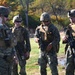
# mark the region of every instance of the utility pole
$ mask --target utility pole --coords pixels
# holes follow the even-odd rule
[[[27,28],[29,28],[28,23],[28,14],[29,4],[29,0],[26,0],[26,13],[25,11],[26,18],[26,22]]]
[[[24,3],[22,0],[20,0],[20,2],[24,10],[26,21],[27,30],[29,28],[28,23],[28,14],[29,4],[29,0],[25,0],[25,6]]]

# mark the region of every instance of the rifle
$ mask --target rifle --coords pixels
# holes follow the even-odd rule
[[[39,39],[38,41],[39,47],[41,50],[42,52],[44,50],[42,40],[40,36],[39,28],[37,31]]]
[[[72,34],[69,29],[67,30],[68,38],[67,42],[68,46],[70,46],[72,48],[74,48],[74,39]]]
[[[65,52],[67,51],[67,55],[66,53],[67,57],[70,56],[74,59],[74,64],[75,62],[75,41],[72,36],[68,39],[68,42],[66,46],[66,48],[67,48]]]
[[[43,44],[40,36],[38,43],[39,43],[39,48],[42,50],[40,51],[44,51]]]

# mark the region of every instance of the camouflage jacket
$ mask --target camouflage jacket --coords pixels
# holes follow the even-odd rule
[[[48,46],[48,44],[52,43],[53,49],[57,49],[55,48],[59,43],[60,42],[60,35],[59,35],[59,32],[58,29],[53,24],[50,24],[48,27],[48,28],[47,27],[44,27],[45,29],[42,28],[43,25],[41,25],[37,27],[35,32],[35,37],[39,38],[41,41],[43,46],[43,49],[46,49],[47,46]],[[47,29],[46,28],[47,28]],[[46,29],[46,30],[45,29]]]
[[[17,28],[13,27],[12,30],[12,34],[13,32],[16,37],[17,41],[16,49],[17,47],[18,51],[24,51],[22,50],[29,51],[30,53],[31,50],[29,37],[28,31],[23,27],[21,26]]]
[[[0,25],[0,56],[2,57],[7,56],[11,58],[12,56],[12,52],[17,43],[15,39],[15,37],[12,32],[10,28],[8,26],[4,25]]]

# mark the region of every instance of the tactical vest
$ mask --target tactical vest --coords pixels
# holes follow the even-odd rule
[[[24,32],[24,28],[20,26],[20,27],[17,28],[15,27],[12,28],[12,32],[16,37],[17,38],[17,42],[20,42],[24,41],[23,32]]]
[[[1,48],[14,47],[15,44],[13,43],[15,43],[13,33],[12,35],[11,28],[10,30],[7,26],[3,25],[4,26],[0,26],[0,46]]]
[[[52,32],[50,32],[48,26],[46,26],[40,25],[39,29],[42,40],[48,42],[52,42],[54,38]]]

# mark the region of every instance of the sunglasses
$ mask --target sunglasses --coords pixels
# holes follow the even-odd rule
[[[14,21],[19,23],[23,21]]]
[[[45,22],[50,22],[48,21],[42,21]]]

